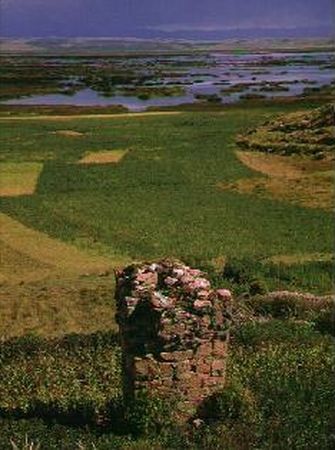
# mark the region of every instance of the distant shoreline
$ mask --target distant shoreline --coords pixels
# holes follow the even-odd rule
[[[332,38],[305,38],[293,39],[289,38],[239,39],[234,39],[203,41],[174,39],[137,39],[127,38],[123,39],[113,38],[15,38],[1,37],[0,42],[0,56],[26,56],[71,57],[104,56],[117,57],[131,55],[145,56],[166,55],[184,55],[196,52],[207,53],[205,52],[243,53],[276,52],[280,53],[303,52],[313,52],[334,51],[334,44]]]

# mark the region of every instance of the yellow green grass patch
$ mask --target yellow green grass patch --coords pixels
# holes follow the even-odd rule
[[[183,114],[179,111],[151,111],[153,112],[133,113],[125,113],[103,114],[81,114],[59,115],[50,115],[44,114],[31,116],[25,115],[27,116],[12,116],[0,117],[0,120],[7,121],[18,120],[16,121],[35,120],[40,121],[44,120],[49,121],[64,121],[82,119],[102,119],[137,118],[147,118],[157,116],[169,116]]]
[[[6,196],[11,197],[23,195],[32,195],[35,191],[36,186],[38,182],[39,176],[43,168],[43,163],[30,162],[28,163],[1,163],[0,168],[0,196]]]
[[[3,283],[0,295],[0,340],[21,336],[32,332],[49,338],[72,333],[90,334],[99,331],[105,331],[116,330],[114,303],[114,279],[111,275],[103,277],[73,277],[53,279],[16,284]]]
[[[278,264],[292,265],[308,263],[309,262],[330,261],[334,258],[334,254],[330,253],[310,253],[304,254],[298,254],[276,255],[268,259],[268,261]]]
[[[109,330],[115,328],[114,313],[114,278],[112,268],[124,265],[124,260],[98,256],[79,250],[75,246],[64,243],[26,226],[4,214],[0,214],[0,282],[1,286],[0,303],[0,339],[24,335],[28,331],[47,336],[57,336],[69,333],[93,333],[99,330]]]
[[[242,178],[232,183],[219,183],[219,188],[231,190],[244,194],[252,194],[263,198],[270,197],[280,200],[289,202],[312,208],[320,208],[329,210],[332,208],[334,197],[332,161],[328,160],[315,161],[295,156],[284,156],[268,154],[261,152],[252,152],[238,151],[236,154],[240,161],[251,169],[259,173],[261,176],[249,178]]]
[[[82,164],[115,164],[120,162],[125,156],[128,152],[128,150],[104,150],[97,152],[89,152],[77,163]]]
[[[84,135],[85,134],[77,131],[71,130],[58,130],[51,133],[52,134],[58,135],[66,137],[80,137]]]
[[[73,246],[54,239],[36,230],[30,228],[4,214],[0,213],[1,241],[8,250],[9,246],[13,251],[23,255],[30,260],[37,262],[40,267],[44,269],[51,267],[53,272],[59,272],[65,274],[81,274],[85,275],[103,273],[107,271],[113,266],[113,262],[106,258],[89,255]],[[10,277],[14,274],[9,270],[6,270]],[[13,264],[16,265],[17,261],[13,260]],[[5,260],[2,265],[6,267]],[[7,250],[4,255],[8,254]]]

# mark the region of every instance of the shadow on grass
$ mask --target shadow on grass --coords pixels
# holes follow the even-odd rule
[[[98,405],[94,400],[82,398],[78,400],[65,400],[61,398],[57,401],[44,401],[32,398],[27,408],[0,407],[0,418],[15,421],[24,419],[28,420],[39,419],[48,424],[56,424],[79,428],[88,428],[94,431],[103,431],[107,429],[113,433],[122,435],[127,432],[127,425],[125,421],[125,410],[121,394],[108,402]],[[0,365],[15,364],[16,358],[19,365],[20,357],[33,359],[53,354],[54,364],[58,364],[61,371],[62,359],[77,358],[79,364],[82,357],[91,357],[99,352],[99,349],[114,348],[119,347],[119,338],[116,332],[99,332],[91,335],[84,335],[72,334],[59,339],[45,339],[31,335],[9,340],[0,345]]]
[[[63,412],[58,404],[46,403],[40,401],[32,402],[28,410],[24,411],[20,409],[15,409],[9,410],[2,408],[0,410],[0,418],[12,421],[40,419],[47,425],[61,425],[73,428],[84,429],[88,429],[93,432],[102,432],[107,431],[120,436],[129,434],[129,427],[125,418],[125,410],[121,397],[106,404],[103,410],[97,410],[93,404],[83,402],[79,403]]]

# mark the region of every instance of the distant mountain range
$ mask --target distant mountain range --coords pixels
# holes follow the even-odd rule
[[[332,38],[260,38],[248,39],[244,38],[236,39],[215,39],[203,41],[188,39],[170,39],[162,38],[150,39],[105,37],[97,38],[84,37],[70,38],[61,38],[52,37],[48,38],[36,38],[22,39],[4,38],[0,39],[0,52],[3,54],[39,54],[43,55],[58,54],[64,55],[69,54],[103,54],[130,53],[134,52],[145,53],[163,53],[193,51],[197,50],[220,51],[232,52],[238,50],[254,51],[317,50],[333,50],[334,47]]]

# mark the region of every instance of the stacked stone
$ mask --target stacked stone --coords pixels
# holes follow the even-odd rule
[[[117,283],[116,296],[123,358],[124,392],[126,399],[135,399],[137,393],[144,390],[151,395],[180,399],[181,410],[191,415],[204,399],[224,386],[227,350],[229,334],[231,293],[226,289],[213,290],[208,280],[202,272],[175,261],[163,261],[158,263],[128,266],[124,271],[117,274]]]

